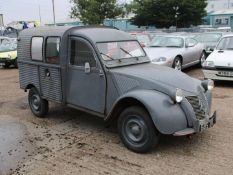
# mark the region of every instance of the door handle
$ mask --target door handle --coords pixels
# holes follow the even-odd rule
[[[45,76],[49,78],[50,76],[50,71],[47,69],[45,69]]]

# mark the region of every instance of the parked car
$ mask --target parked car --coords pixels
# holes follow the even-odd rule
[[[136,38],[138,40],[142,47],[144,47],[148,46],[151,41],[150,38],[151,37],[147,34],[145,33],[136,32],[132,33],[129,33]]]
[[[14,38],[0,37],[0,66],[4,66],[2,67],[7,68],[11,65],[15,65],[13,66],[17,67],[17,40]]]
[[[201,43],[205,44],[204,45],[205,50],[208,56],[211,52],[212,52],[221,38],[224,34],[223,32],[208,32],[204,33],[200,33],[195,35],[194,38]]]
[[[203,65],[203,69],[204,75],[206,79],[219,80],[233,81],[233,38],[233,34],[229,35],[227,35],[222,38],[218,44],[215,50],[212,52],[204,63]]]
[[[203,44],[199,43],[198,42],[198,41],[188,36],[170,35],[168,36],[158,36],[154,38],[148,47],[144,49],[148,55],[154,65],[155,64],[162,65],[174,68],[174,69],[181,70],[184,68],[186,68],[197,64],[201,64],[205,61],[206,57],[206,53]]]
[[[213,81],[202,81],[192,78],[181,72],[165,67],[152,64],[137,40],[128,34],[124,32],[110,28],[96,27],[67,27],[48,27],[29,29],[25,30],[20,33],[18,46],[18,56],[20,87],[26,91],[29,90],[28,99],[30,108],[34,116],[43,117],[48,113],[49,105],[48,101],[54,101],[85,112],[99,116],[109,123],[117,121],[119,135],[126,147],[135,152],[145,152],[149,150],[158,143],[160,134],[182,136],[200,132],[214,125],[216,121],[216,113],[211,114],[211,90],[213,87]]]

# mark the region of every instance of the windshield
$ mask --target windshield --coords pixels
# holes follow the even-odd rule
[[[209,33],[210,34],[204,33],[206,34],[201,34],[194,37],[194,38],[200,42],[218,42],[219,40],[222,36],[222,34],[218,33],[220,34],[216,33],[213,33],[215,34]]]
[[[158,37],[154,37],[154,38],[150,44],[150,47],[173,47],[182,48],[184,46],[184,42],[183,38],[177,37],[172,37],[156,36]]]
[[[104,61],[117,60],[128,58],[135,58],[142,57],[146,56],[144,51],[143,51],[141,47],[137,41],[123,41],[121,42],[111,42],[101,43],[97,43],[97,46]]]
[[[233,37],[226,37],[222,39],[219,43],[217,47],[217,50],[233,50]]]
[[[150,43],[150,39],[148,35],[136,35],[137,40],[141,43],[148,44]]]
[[[13,41],[7,40],[3,40],[1,44],[0,45],[0,52],[4,52],[13,51],[17,49],[17,45],[16,41],[11,40]]]

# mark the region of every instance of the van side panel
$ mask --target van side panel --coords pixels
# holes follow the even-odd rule
[[[20,88],[25,89],[26,89],[28,85],[32,85],[36,87],[38,91],[40,91],[39,76],[39,71],[38,73],[39,66],[35,64],[31,64],[20,62],[23,61],[30,61],[31,59],[30,46],[31,48],[31,35],[29,35],[25,34],[21,36],[19,41],[18,44],[18,48],[17,52],[18,58],[19,76]]]
[[[20,88],[25,89],[26,89],[28,85],[32,85],[36,87],[39,92],[40,90],[39,80],[38,76],[39,77],[38,71],[38,67],[37,65],[22,63],[20,63],[18,64],[19,68],[19,76],[20,84]]]
[[[61,75],[61,71],[60,67],[42,66],[40,66],[39,70],[40,74],[41,92],[42,97],[52,101],[61,102],[62,100]],[[46,71],[49,71],[50,75],[50,77],[47,77],[46,75]]]
[[[45,63],[44,57],[42,61],[36,61],[31,59],[31,43],[32,37],[44,37],[43,50],[43,58],[45,55],[45,41],[48,36],[53,36],[62,37],[62,34],[66,31],[63,29],[58,30],[55,32],[51,33],[50,28],[43,29],[27,29],[20,32],[18,43],[18,56],[19,76],[20,88],[25,89],[30,85],[35,86],[40,93],[42,98],[59,103],[63,101],[62,86],[61,64],[53,64]],[[49,77],[47,74],[49,71]]]

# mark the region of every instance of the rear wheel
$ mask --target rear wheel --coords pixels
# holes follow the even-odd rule
[[[28,97],[29,105],[31,110],[34,115],[41,118],[45,117],[45,116],[48,112],[48,101],[44,99],[42,99],[39,93],[36,88],[35,89],[34,87],[30,89]]]
[[[159,140],[159,135],[149,115],[145,109],[139,106],[133,106],[124,110],[120,115],[118,119],[118,132],[122,141],[127,148],[135,152],[142,153],[150,151],[158,142]]]
[[[177,57],[174,59],[173,66],[172,67],[177,70],[181,71],[182,69],[182,63],[181,58]]]

